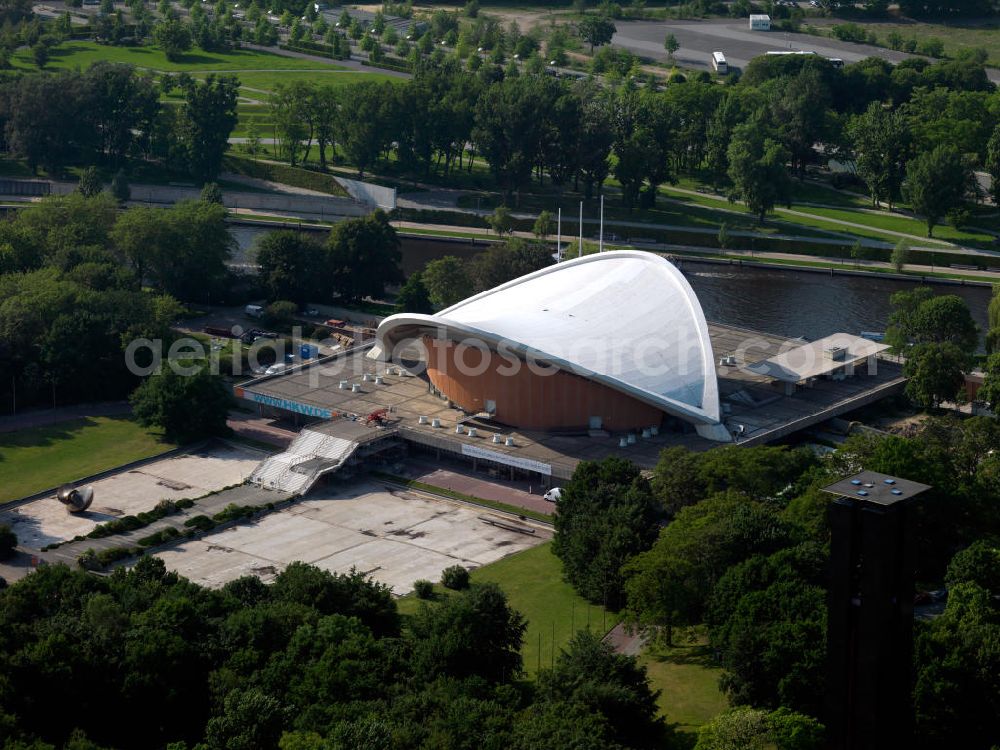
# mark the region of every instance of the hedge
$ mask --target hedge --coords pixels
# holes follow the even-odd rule
[[[248,177],[282,183],[296,187],[317,191],[340,197],[349,197],[348,193],[332,175],[317,171],[295,167],[269,161],[256,161],[227,153],[223,160],[223,170]]]
[[[314,42],[302,41],[294,44],[287,44],[279,45],[279,49],[313,55],[335,60],[343,60],[350,59],[350,53],[337,55],[333,54],[331,46]]]

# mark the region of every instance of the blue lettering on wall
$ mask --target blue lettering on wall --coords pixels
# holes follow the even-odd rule
[[[314,417],[328,419],[332,418],[332,414],[331,410],[286,399],[270,396],[249,391],[244,391],[244,396],[254,402]]]

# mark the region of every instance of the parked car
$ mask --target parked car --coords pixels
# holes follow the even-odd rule
[[[244,307],[244,312],[248,317],[257,318],[262,318],[264,315],[264,308],[259,305],[255,305],[249,304]]]
[[[556,487],[549,490],[543,495],[543,499],[548,502],[557,503],[561,499],[562,489],[558,487]]]

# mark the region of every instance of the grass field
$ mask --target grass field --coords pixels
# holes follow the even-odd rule
[[[168,61],[162,51],[155,47],[119,47],[84,41],[74,41],[59,45],[50,51],[50,60],[46,68],[85,68],[97,61],[126,63],[158,71],[175,72],[225,72],[254,70],[268,72],[276,70],[316,70],[331,71],[344,70],[341,66],[305,59],[278,55],[270,52],[244,49],[208,53],[200,50],[189,51],[177,62]],[[23,47],[12,56],[11,63],[14,68],[36,70],[31,51]]]
[[[506,592],[511,606],[524,615],[528,623],[522,655],[529,678],[535,675],[539,667],[548,667],[576,630],[589,626],[602,634],[617,624],[617,616],[583,600],[562,578],[560,562],[551,551],[550,542],[472,571],[473,582],[495,582]],[[727,707],[726,699],[718,688],[719,668],[709,663],[705,646],[700,642],[668,649],[657,649],[643,655],[640,660],[647,668],[652,687],[661,691],[659,703],[664,719],[681,732],[691,732]],[[424,603],[411,594],[398,600],[399,610],[405,615],[415,614]],[[438,598],[451,595],[450,591],[437,584],[436,591]]]
[[[898,33],[905,39],[915,39],[919,42],[931,38],[938,38],[944,43],[946,56],[953,57],[963,49],[982,48],[988,52],[988,64],[995,66],[1000,65],[1000,26],[992,19],[985,23],[975,21],[923,22],[907,19],[898,18],[893,20],[879,21],[855,21],[867,30],[875,33],[881,45],[887,45],[887,36],[894,31]]]
[[[149,432],[127,417],[90,417],[75,419],[53,425],[0,434],[0,503],[15,499],[133,461],[164,452],[176,446],[162,440],[157,434]]]
[[[702,635],[695,642],[671,647],[652,647],[640,657],[640,662],[646,666],[651,683],[662,691],[658,701],[661,714],[679,732],[694,732],[729,706],[728,701],[719,688],[719,678],[723,670],[712,661],[710,652]]]
[[[616,616],[597,605],[589,604],[562,579],[561,564],[551,550],[551,543],[546,543],[472,571],[472,582],[495,582],[505,591],[512,606],[524,615],[528,624],[522,653],[526,670],[530,677],[536,673],[539,666],[548,667],[576,630],[590,626],[602,634],[617,622]],[[405,615],[416,613],[424,603],[410,595],[399,600],[400,611]],[[437,585],[438,596],[446,596],[451,592]]]

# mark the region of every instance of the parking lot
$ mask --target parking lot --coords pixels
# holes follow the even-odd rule
[[[346,487],[320,488],[304,500],[253,522],[167,548],[158,553],[169,568],[199,584],[216,587],[241,576],[253,574],[268,582],[290,562],[303,561],[332,572],[345,573],[355,568],[390,586],[396,596],[410,592],[416,579],[439,580],[442,569],[457,564],[473,569],[551,539],[550,528],[515,520],[477,508],[417,493],[391,490],[376,482],[362,482]]]
[[[40,549],[47,545],[68,540],[78,535],[85,535],[97,525],[114,519],[152,509],[159,501],[167,499],[197,498],[225,487],[241,483],[266,455],[263,451],[220,443],[200,452],[173,455],[93,482],[94,498],[92,506],[83,513],[73,514],[53,495],[0,512],[0,524],[10,525],[17,535],[21,546],[31,549]]]
[[[680,46],[673,58],[680,67],[712,71],[711,58],[714,51],[723,51],[730,67],[745,68],[751,59],[770,50],[811,50],[822,56],[841,59],[849,64],[871,56],[880,57],[896,64],[912,55],[869,45],[858,44],[806,34],[780,31],[750,31],[748,19],[712,19],[699,21],[616,21],[617,31],[611,44],[630,50],[639,55],[660,60],[668,59],[663,43],[667,34],[672,32]],[[992,81],[1000,76],[1000,71],[988,69],[988,75]]]

